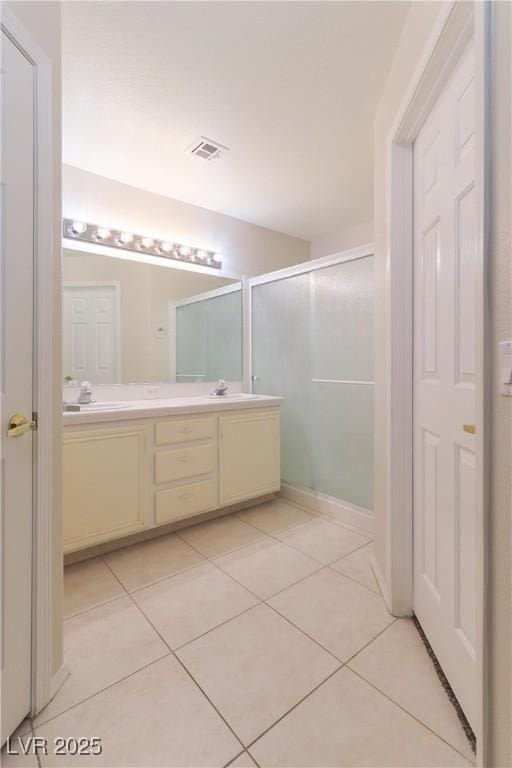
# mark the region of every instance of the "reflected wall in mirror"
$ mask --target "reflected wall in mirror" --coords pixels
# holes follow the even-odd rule
[[[238,382],[242,377],[242,287],[240,282],[227,278],[169,267],[162,267],[105,255],[63,249],[63,377],[68,381],[90,380],[95,386],[122,383],[215,381],[221,378]]]

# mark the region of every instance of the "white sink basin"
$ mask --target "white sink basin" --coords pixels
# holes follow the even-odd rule
[[[87,404],[72,404],[75,405],[79,405],[79,412],[97,411],[112,410],[124,409],[132,407],[131,403],[123,402],[115,401],[117,402],[95,402]],[[64,411],[67,412],[74,412],[72,411]]]
[[[218,395],[210,394],[207,398],[220,401],[227,400],[252,400],[259,399],[260,396],[256,394],[246,393],[234,393],[232,394]]]

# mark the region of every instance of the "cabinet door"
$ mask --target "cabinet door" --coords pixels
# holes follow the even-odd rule
[[[278,409],[256,410],[228,415],[219,416],[220,458],[220,505],[229,504],[266,494],[278,491],[280,487],[280,421]]]
[[[63,525],[64,547],[66,552],[89,546],[99,542],[127,535],[145,528],[145,428],[107,430],[101,429],[64,434],[63,457]]]

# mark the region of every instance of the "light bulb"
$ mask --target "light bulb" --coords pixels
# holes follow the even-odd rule
[[[78,236],[84,233],[87,229],[87,225],[85,222],[74,220],[68,230],[73,236]]]
[[[133,234],[130,232],[126,232],[124,231],[119,234],[118,238],[118,243],[122,245],[126,245],[130,244],[133,240]]]
[[[212,255],[212,259],[213,263],[219,265],[222,263],[222,259],[220,254],[216,253],[213,253]]]
[[[109,229],[105,228],[98,228],[94,234],[94,237],[98,240],[102,241],[110,237],[111,236],[111,232]]]
[[[196,260],[202,262],[203,262],[208,259],[208,252],[204,250],[200,249],[198,249],[196,253]]]
[[[179,246],[179,252],[181,256],[186,257],[190,256],[191,254],[191,248],[187,246],[183,245]]]
[[[153,247],[154,245],[154,240],[151,238],[146,237],[142,239],[140,244],[142,248],[148,249]]]
[[[168,241],[163,241],[160,245],[159,250],[163,253],[168,253],[172,251],[173,247],[172,243],[166,242]]]

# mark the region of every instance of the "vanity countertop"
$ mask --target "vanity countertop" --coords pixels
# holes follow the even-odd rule
[[[132,419],[151,418],[163,416],[170,416],[183,415],[206,412],[215,412],[233,410],[242,410],[255,408],[279,406],[283,398],[274,396],[260,395],[254,398],[222,398],[214,399],[203,396],[136,400],[127,401],[124,407],[119,407],[118,403],[114,409],[95,410],[76,412],[63,412],[63,427],[81,424],[118,421]]]

